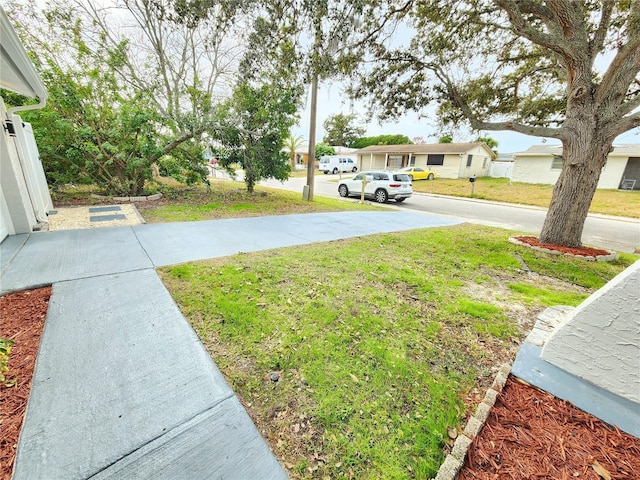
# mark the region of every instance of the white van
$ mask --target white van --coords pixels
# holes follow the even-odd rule
[[[339,172],[357,172],[357,167],[356,162],[350,158],[333,155],[329,156],[321,156],[319,163],[319,170],[326,174],[331,173],[335,174]]]

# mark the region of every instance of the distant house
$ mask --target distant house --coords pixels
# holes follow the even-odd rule
[[[44,107],[48,95],[42,82],[3,9],[0,6],[0,87],[40,101],[34,105],[15,106],[6,110],[4,100],[0,97],[0,119],[2,123],[2,133],[0,133],[0,242],[9,235],[29,233],[39,228],[40,224],[47,223],[47,214],[53,207],[43,168],[30,124],[24,122],[16,112]]]
[[[444,144],[387,145],[371,146],[356,151],[358,159],[358,166],[359,170],[382,169],[396,169],[409,166],[427,167],[436,172],[438,178],[468,178],[474,175],[487,177],[491,162],[497,156],[485,143],[446,143]]]
[[[535,145],[520,153],[516,153],[511,180],[515,182],[545,184],[555,184],[559,176],[562,166],[562,146],[556,145]],[[609,155],[606,164],[601,173],[597,188],[610,189],[640,190],[640,144],[616,145]]]
[[[294,155],[295,168],[298,170],[305,169],[308,163],[309,153],[309,146],[307,141],[305,141],[295,150]],[[333,146],[336,155],[339,155],[344,157],[351,158],[355,161],[357,158],[354,153],[358,150],[340,146]],[[284,148],[283,151],[285,151],[289,154],[291,153],[288,149]],[[316,168],[318,163],[316,160]]]

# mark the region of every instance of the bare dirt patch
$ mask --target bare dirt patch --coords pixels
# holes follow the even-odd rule
[[[51,286],[38,289],[19,292],[0,297],[0,316],[1,320],[0,337],[14,341],[8,363],[9,371],[7,375],[13,386],[0,385],[0,480],[9,480],[11,476],[19,437],[31,387],[31,383],[41,336],[45,321],[51,290]]]

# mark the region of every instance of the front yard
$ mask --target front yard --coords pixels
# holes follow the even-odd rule
[[[498,178],[480,177],[476,179],[473,195],[471,191],[471,183],[466,179],[437,179],[432,181],[422,180],[413,182],[413,190],[417,192],[466,197],[537,206],[547,208],[550,202],[553,186],[549,185],[520,183],[511,182],[506,178]],[[595,213],[636,218],[640,218],[640,191],[630,191],[597,189],[589,212]]]
[[[428,478],[435,475],[456,433],[479,401],[501,362],[511,362],[523,337],[528,333],[537,313],[551,305],[576,305],[638,257],[629,254],[610,264],[588,262],[544,255],[509,243],[506,230],[465,225],[454,227],[406,232],[248,254],[160,269],[159,274],[274,452],[293,478]],[[522,271],[521,259],[532,271]]]

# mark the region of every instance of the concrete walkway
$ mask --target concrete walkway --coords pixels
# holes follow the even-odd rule
[[[109,478],[128,479],[281,479],[286,475],[156,274],[155,267],[246,252],[382,233],[457,224],[455,220],[404,212],[342,212],[253,218],[36,233],[9,237],[0,245],[1,293],[54,284],[15,466],[13,480]]]

